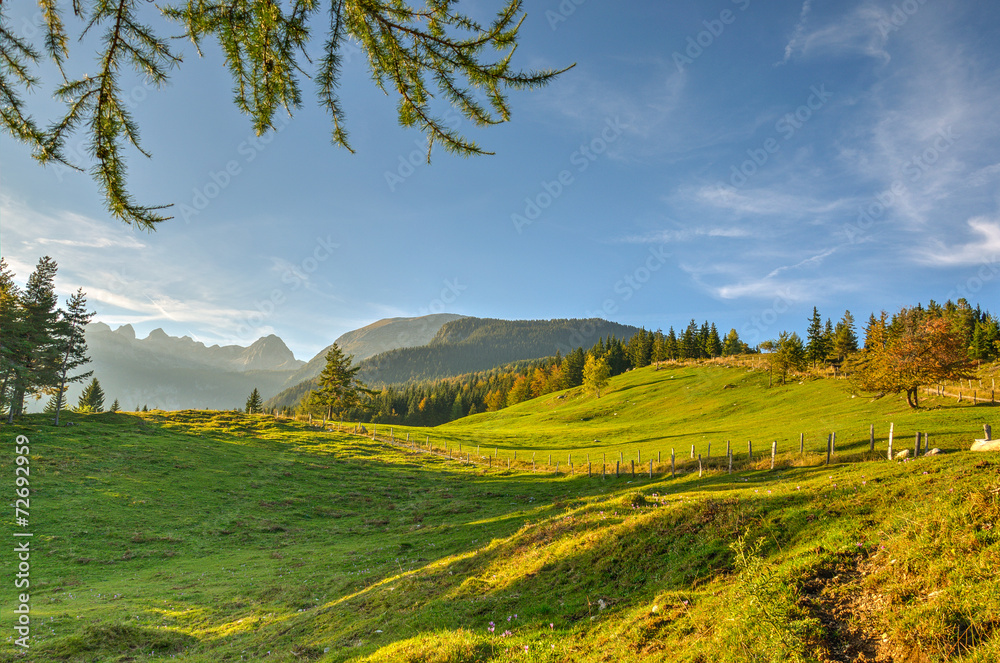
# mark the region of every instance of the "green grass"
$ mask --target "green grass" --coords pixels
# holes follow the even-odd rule
[[[833,429],[851,462],[826,466],[789,460],[780,468],[618,479],[484,468],[292,422],[214,412],[69,415],[75,426],[53,429],[41,414],[0,430],[7,451],[0,457],[0,474],[13,483],[13,438],[20,433],[31,439],[31,560],[32,648],[25,658],[13,644],[11,615],[16,591],[9,580],[0,594],[0,661],[79,662],[179,660],[190,661],[693,661],[833,660],[996,661],[1000,655],[1000,536],[1000,458],[960,451],[998,410],[943,402],[913,413],[894,399],[852,399],[831,380],[766,390],[759,374],[712,367],[685,367],[620,375],[600,400],[571,391],[430,430],[396,428],[451,442],[479,440],[511,451],[550,448],[586,454],[642,447],[644,457],[671,440],[775,439],[779,430],[820,434]],[[868,423],[890,422],[903,429],[926,431],[947,454],[899,463],[863,461]],[[12,579],[17,559],[0,552],[0,575]],[[11,507],[5,519],[7,532],[16,530]]]
[[[877,453],[885,455],[890,423],[894,425],[894,450],[913,448],[915,432],[929,433],[931,445],[946,451],[966,450],[974,438],[982,436],[982,425],[992,421],[996,409],[986,404],[956,403],[954,399],[922,398],[922,409],[911,410],[903,397],[889,396],[879,399],[852,396],[844,380],[812,379],[769,388],[767,372],[710,364],[647,367],[616,377],[599,399],[580,388],[551,394],[496,412],[478,414],[432,429],[392,427],[397,439],[403,440],[408,432],[417,442],[429,438],[436,447],[463,445],[463,451],[479,447],[480,455],[491,455],[498,447],[500,459],[512,458],[515,450],[519,461],[547,463],[549,454],[564,467],[571,456],[578,472],[589,456],[591,463],[642,458],[644,463],[659,457],[665,465],[673,448],[678,459],[690,459],[690,451],[722,461],[728,440],[739,459],[746,460],[747,442],[752,440],[755,457],[769,451],[773,440],[787,461],[797,460],[801,433],[807,453],[825,456],[827,435],[835,431],[841,460],[862,456],[868,452],[870,424],[875,426]],[[389,426],[379,426],[379,434],[387,433]]]

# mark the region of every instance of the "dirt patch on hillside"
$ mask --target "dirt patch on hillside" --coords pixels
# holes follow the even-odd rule
[[[799,581],[799,606],[821,622],[825,633],[823,638],[815,644],[817,658],[824,663],[891,663],[898,661],[921,663],[928,659],[910,648],[892,641],[883,631],[880,618],[889,607],[887,598],[866,588],[863,579],[875,570],[874,563],[864,551],[834,555],[813,569]]]

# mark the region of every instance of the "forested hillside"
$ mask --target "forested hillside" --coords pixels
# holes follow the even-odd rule
[[[360,376],[369,385],[399,384],[454,376],[487,370],[521,360],[554,356],[559,352],[565,354],[580,346],[589,347],[600,338],[615,337],[626,342],[639,328],[598,319],[524,320],[520,321],[474,318],[462,318],[445,324],[428,345],[382,353],[362,362]]]

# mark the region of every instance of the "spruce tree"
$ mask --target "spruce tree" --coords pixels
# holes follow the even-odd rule
[[[312,391],[307,399],[307,407],[320,408],[329,420],[334,414],[361,405],[363,395],[373,394],[355,377],[361,367],[352,365],[352,357],[344,355],[340,347],[335,343],[330,348],[325,356],[326,364],[318,379],[318,389]]]
[[[116,413],[120,411],[120,407],[118,399],[115,399],[112,404],[109,410],[109,412]]]
[[[858,351],[858,338],[856,332],[854,318],[848,309],[841,320],[836,326],[834,332],[834,340],[833,351],[840,361],[842,361],[852,354]]]
[[[84,329],[95,313],[86,311],[86,298],[81,288],[71,296],[67,306],[67,310],[62,316],[60,328],[60,342],[63,346],[62,355],[58,372],[59,381],[55,411],[55,425],[59,426],[59,415],[63,405],[62,397],[66,390],[67,384],[81,381],[92,375],[94,371],[89,371],[70,377],[69,372],[91,360],[87,355],[87,346]]]
[[[247,414],[251,414],[260,413],[263,408],[263,400],[256,386],[252,391],[247,400],[245,406],[245,410]]]
[[[705,345],[705,353],[708,358],[714,358],[722,355],[722,343],[718,333],[718,331],[714,323],[711,323],[707,339]]]
[[[8,266],[4,258],[0,255],[0,412],[6,413],[10,399],[8,395],[14,375],[18,357],[28,351],[22,347],[26,342],[23,330],[23,318],[21,306],[21,294],[13,279],[14,275]]]
[[[807,330],[806,357],[815,366],[820,362],[825,361],[829,353],[829,349],[827,345],[825,332],[822,319],[816,307],[814,307],[809,326]]]
[[[46,256],[39,260],[35,270],[29,277],[24,290],[20,295],[17,319],[12,329],[10,363],[9,367],[11,395],[8,419],[9,423],[22,414],[24,399],[27,394],[40,392],[57,385],[57,373],[60,355],[60,346],[58,338],[59,316],[54,286],[57,265],[55,261]]]
[[[98,413],[103,411],[105,395],[101,387],[99,382],[96,378],[92,378],[91,382],[87,385],[78,400],[77,411],[82,412]]]

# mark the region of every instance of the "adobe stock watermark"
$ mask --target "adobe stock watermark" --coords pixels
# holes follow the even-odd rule
[[[793,298],[789,289],[779,289],[770,305],[764,309],[757,315],[751,316],[750,320],[742,327],[739,333],[742,340],[751,346],[757,345],[764,340],[763,336],[790,308],[793,302]]]
[[[914,184],[920,181],[955,143],[960,137],[954,132],[954,128],[950,125],[939,131],[926,148],[906,161],[901,168],[902,177],[893,180],[888,187],[874,196],[872,200],[858,207],[857,216],[854,222],[845,224],[844,231],[847,243],[856,243],[861,236],[868,232],[907,191],[906,182]]]
[[[287,115],[280,115],[273,130],[259,136],[253,131],[236,148],[237,154],[241,156],[241,160],[231,159],[219,170],[210,170],[207,176],[208,181],[201,185],[193,188],[190,204],[180,204],[177,211],[187,224],[206,209],[244,170],[244,166],[254,161],[276,137],[282,131],[291,123],[291,117]]]
[[[415,149],[406,154],[399,154],[395,171],[386,170],[383,175],[390,192],[395,192],[397,187],[414,175],[421,166],[428,165],[428,147],[426,139],[416,138],[413,142]],[[462,126],[462,117],[454,108],[449,108],[442,116],[446,127],[453,131],[457,131]]]
[[[915,15],[924,4],[926,4],[927,0],[903,0],[903,2],[893,4],[891,12],[886,16],[880,18],[877,26],[883,38],[900,29],[907,24],[910,18]]]
[[[590,342],[597,331],[596,327],[588,320],[596,318],[606,319],[618,313],[622,303],[630,301],[667,263],[670,255],[667,250],[667,244],[656,247],[650,247],[647,256],[637,266],[614,283],[613,290],[617,296],[604,299],[599,309],[585,312],[586,320],[579,329],[574,329],[568,340],[569,345],[557,344],[557,349],[566,354],[579,347],[592,344]]]
[[[15,438],[14,455],[14,490],[15,496],[13,522],[21,530],[12,532],[15,542],[13,549],[15,559],[13,587],[19,591],[16,595],[16,607],[12,611],[14,615],[14,631],[17,635],[13,643],[24,650],[29,649],[31,636],[31,602],[30,591],[31,550],[30,541],[34,534],[29,531],[30,489],[30,441],[25,435],[19,435]]]
[[[587,0],[561,0],[557,5],[555,10],[546,10],[545,16],[551,30],[554,31],[558,28],[560,24],[565,22],[578,10],[576,9],[587,2]]]
[[[551,180],[542,180],[540,184],[541,191],[524,199],[524,208],[522,213],[511,213],[510,218],[517,233],[522,234],[525,227],[534,223],[576,180],[572,169],[563,169]],[[619,118],[606,119],[604,128],[592,139],[570,154],[569,161],[577,174],[582,174],[603,154],[608,150],[609,146],[618,140],[624,131]]]
[[[791,140],[813,116],[826,105],[832,95],[825,83],[818,86],[814,85],[810,87],[810,93],[803,104],[779,118],[774,126],[774,133],[781,137],[770,136],[764,140],[760,146],[745,150],[748,158],[740,164],[731,166],[729,182],[734,188],[740,188],[766,164],[772,156],[780,151],[783,141]]]
[[[429,315],[445,313],[450,305],[456,302],[463,292],[467,290],[468,286],[460,283],[456,277],[451,279],[444,279],[442,288],[438,296],[430,301],[427,305],[419,308],[417,317],[422,318]],[[432,323],[424,318],[420,323],[420,327],[416,330],[402,331],[396,336],[399,344],[405,347],[427,343],[423,339],[427,337]]]
[[[686,46],[683,51],[674,51],[672,55],[673,61],[679,73],[683,73],[685,66],[691,65],[696,60],[722,36],[728,26],[734,24],[738,15],[732,9],[724,9],[719,14],[718,18],[701,21],[704,29],[687,37]],[[752,0],[730,0],[742,12],[749,8]]]
[[[983,260],[975,273],[963,282],[958,284],[946,294],[946,301],[953,301],[964,297],[968,302],[987,285],[995,280],[1000,272],[1000,256],[995,255]]]
[[[276,312],[277,308],[287,302],[287,293],[297,291],[305,285],[312,274],[342,246],[328,237],[317,237],[312,251],[297,264],[287,269],[281,276],[282,287],[276,287],[265,297],[257,300],[254,304],[254,311],[248,314],[237,326],[237,333],[241,339],[252,339],[257,331]]]

